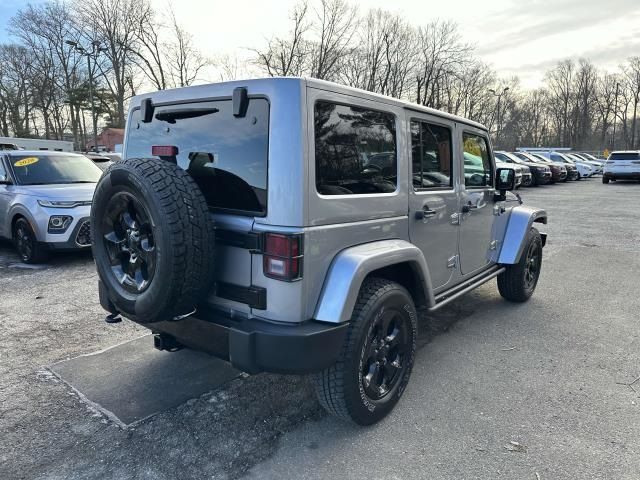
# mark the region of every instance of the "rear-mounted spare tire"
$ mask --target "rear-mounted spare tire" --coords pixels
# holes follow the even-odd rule
[[[198,186],[188,173],[173,163],[156,159],[133,158],[116,162],[106,170],[96,186],[91,211],[91,221],[93,240],[92,249],[99,276],[109,300],[122,315],[140,323],[147,323],[175,319],[193,312],[212,285],[215,233],[205,199]]]

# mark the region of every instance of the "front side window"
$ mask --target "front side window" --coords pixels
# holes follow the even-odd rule
[[[448,188],[452,186],[451,130],[448,128],[419,121],[412,121],[410,126],[412,147],[412,177],[414,189],[434,188],[443,187]]]
[[[491,159],[490,159],[488,143],[485,137],[470,133],[463,132],[463,147],[465,186],[472,187],[484,187],[493,185]]]
[[[244,117],[234,117],[232,100],[222,100],[155,107],[151,123],[141,122],[140,110],[134,111],[131,116],[125,154],[125,158],[144,157],[156,157],[176,163],[190,174],[200,188],[210,208],[229,210],[248,215],[265,215],[267,206],[267,174],[269,127],[269,102],[263,98],[251,98]],[[178,150],[175,154],[162,157],[161,152],[174,147]]]
[[[343,105],[319,100],[315,106],[314,116],[315,138],[316,188],[321,195],[343,195],[392,193],[397,189],[397,150],[395,116],[389,113],[359,107]]]

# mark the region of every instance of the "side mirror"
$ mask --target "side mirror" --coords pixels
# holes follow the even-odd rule
[[[0,174],[0,185],[11,185],[12,183],[10,179],[9,179],[7,175]]]
[[[499,191],[499,196],[500,197],[496,196],[496,200],[504,200],[506,197],[506,191],[515,189],[515,170],[511,168],[498,168],[496,171],[496,190]]]

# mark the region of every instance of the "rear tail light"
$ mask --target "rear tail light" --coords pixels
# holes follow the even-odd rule
[[[168,146],[163,146],[154,145],[152,148],[152,155],[160,157],[170,157],[177,156],[179,152],[178,147],[170,145]]]
[[[276,279],[286,281],[293,281],[302,277],[302,266],[303,262],[302,247],[302,236],[298,235],[289,235],[270,233],[265,233],[264,238],[263,267],[263,272],[265,276]]]

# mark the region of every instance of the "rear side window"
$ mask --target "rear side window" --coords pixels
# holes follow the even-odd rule
[[[378,194],[395,192],[397,184],[397,151],[395,117],[393,114],[359,107],[343,105],[322,101],[315,103],[314,118],[316,175],[316,190],[323,195]]]
[[[412,176],[414,189],[418,190],[427,188],[452,187],[451,129],[445,127],[418,121],[412,121],[410,126],[411,130],[412,154]]]
[[[484,187],[493,185],[493,179],[491,163],[488,144],[485,137],[470,133],[464,131],[463,136],[463,150],[464,162],[465,186],[472,187]]]
[[[635,152],[615,152],[610,155],[609,159],[612,160],[640,160],[640,154]]]
[[[210,208],[226,210],[249,215],[265,215],[267,207],[267,184],[269,103],[266,99],[254,98],[249,101],[246,115],[240,118],[233,116],[232,100],[223,100],[156,107],[151,123],[145,123],[140,120],[140,110],[132,112],[126,147],[125,158],[152,157],[152,146],[172,146],[178,149],[177,155],[163,159],[175,162],[189,173],[200,187]]]

